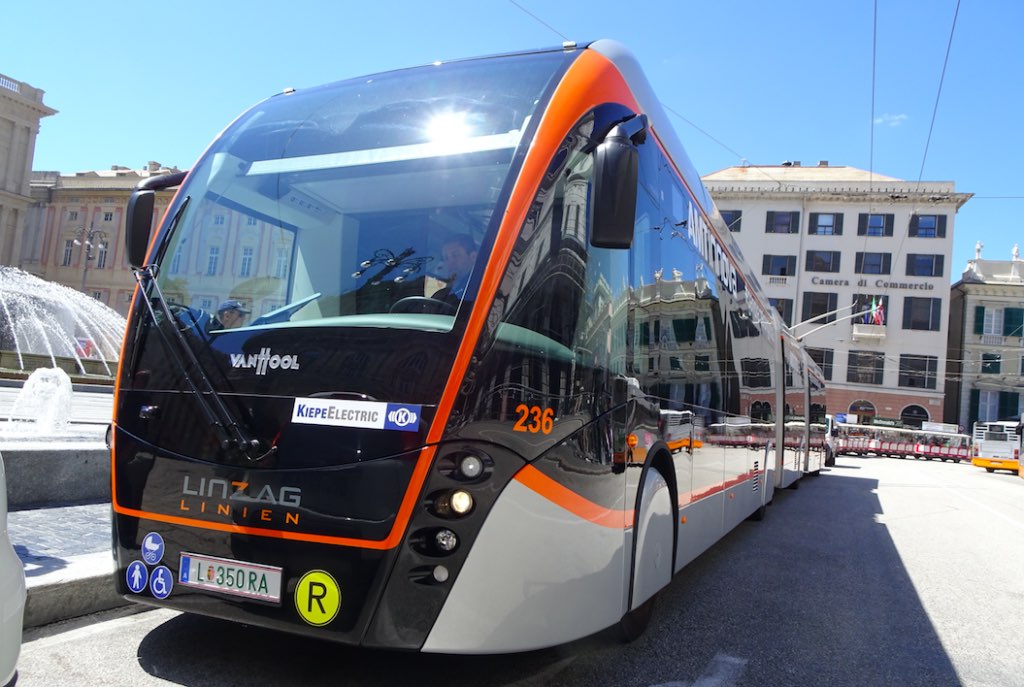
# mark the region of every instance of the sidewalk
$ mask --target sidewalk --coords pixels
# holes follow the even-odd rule
[[[111,508],[109,503],[84,505],[56,506],[8,512],[8,532],[13,545],[24,566],[28,595],[24,619],[24,628],[36,627],[124,605],[129,603],[115,592],[114,563],[111,551]]]

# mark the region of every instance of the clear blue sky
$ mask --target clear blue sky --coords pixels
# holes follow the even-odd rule
[[[1024,159],[1021,127],[1024,92],[1024,3],[1017,0],[961,0],[931,137],[927,142],[958,0],[878,0],[874,90],[872,84],[874,0],[650,0],[636,4],[598,0],[467,0],[350,2],[346,0],[115,2],[52,1],[44,4],[21,2],[4,9],[6,27],[0,49],[0,72],[46,91],[45,102],[60,113],[42,121],[33,168],[71,173],[120,165],[138,168],[151,160],[188,169],[216,134],[247,107],[286,87],[302,87],[433,61],[557,45],[564,40],[618,39],[635,53],[664,104],[684,118],[673,122],[702,175],[747,160],[752,164],[775,164],[788,160],[849,165],[908,180],[955,181],[957,190],[975,194],[956,217],[951,280],[958,279],[978,240],[985,244],[983,257],[1009,260],[1013,243],[1024,243],[1024,177],[1016,164]]]

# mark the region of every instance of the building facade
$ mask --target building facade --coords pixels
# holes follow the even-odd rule
[[[151,161],[146,168],[137,170],[116,166],[109,170],[83,172],[67,177],[55,172],[33,172],[31,184],[31,203],[25,241],[27,260],[36,276],[80,290],[123,315],[127,314],[135,284],[127,259],[124,236],[126,207],[132,190],[143,178],[180,171]],[[174,190],[157,191],[153,225],[164,213],[173,196]]]
[[[32,200],[30,194],[30,177],[35,145],[41,119],[55,114],[55,110],[43,104],[44,91],[0,74],[0,265],[12,265],[36,273],[36,266],[31,259],[31,245],[26,240],[26,222]]]
[[[944,418],[944,403],[952,244],[955,213],[972,195],[956,192],[952,182],[909,182],[823,161],[807,168],[796,162],[775,166],[746,166],[727,168],[704,177],[704,182],[754,272],[758,272],[766,294],[797,337],[801,337],[827,378],[829,412],[865,417],[895,419],[912,426]]]
[[[975,421],[1018,420],[1024,412],[1024,260],[1020,259],[1019,246],[1014,245],[1010,260],[990,260],[981,258],[982,246],[980,242],[976,247],[975,259],[970,260],[959,281],[952,286],[949,340],[949,361],[946,386],[947,390],[946,422],[959,424],[969,431]]]

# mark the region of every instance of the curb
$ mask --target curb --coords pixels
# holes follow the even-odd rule
[[[27,596],[24,613],[23,627],[27,629],[45,625],[127,605],[129,601],[117,593],[114,577],[115,567],[111,552],[99,552],[65,558],[66,565],[57,570],[36,575],[30,571],[26,571]]]

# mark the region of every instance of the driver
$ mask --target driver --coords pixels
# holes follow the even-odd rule
[[[450,276],[445,277],[447,285],[433,294],[432,298],[440,300],[451,299],[461,300],[464,296],[468,285],[470,276],[477,257],[477,248],[472,238],[467,234],[456,234],[447,239],[442,248],[442,258],[444,273]]]
[[[222,302],[218,308],[217,313],[217,318],[221,325],[221,329],[231,329],[243,326],[245,318],[251,311],[245,308],[241,301],[232,299]]]

